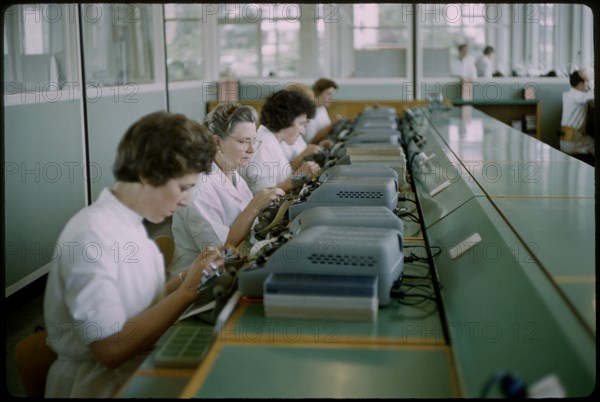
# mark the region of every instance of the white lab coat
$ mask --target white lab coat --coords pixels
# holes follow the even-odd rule
[[[214,161],[210,172],[200,174],[193,191],[190,204],[177,210],[172,219],[172,232],[175,243],[174,259],[169,268],[169,273],[171,277],[188,268],[206,246],[221,247],[225,242],[228,236],[230,227],[238,216],[247,206],[253,197],[252,193],[244,180],[235,171],[236,187],[220,169]]]
[[[562,94],[562,107],[561,126],[571,127],[576,129],[583,130],[587,114],[587,102],[592,99],[594,99],[594,92],[592,91],[583,92],[571,87],[570,89]]]
[[[474,61],[470,56],[465,56],[461,61],[458,58],[451,60],[450,69],[450,75],[459,77],[463,79],[469,79],[473,80],[477,77],[477,73]]]
[[[294,144],[291,146],[284,142],[280,142],[280,145],[286,157],[290,163],[294,159],[306,149],[307,144],[303,137],[299,136]]]
[[[309,122],[304,135],[304,138],[307,143],[310,143],[317,133],[322,129],[327,126],[331,124],[331,120],[328,113],[326,106],[321,106],[316,109],[315,117],[309,121]]]
[[[58,355],[48,374],[45,393],[46,397],[68,398],[113,397],[144,359],[144,355],[137,356],[116,369],[108,369],[93,358],[88,345],[94,341],[103,339],[122,330],[126,321],[144,311],[163,297],[165,288],[165,271],[162,257],[156,245],[148,236],[141,216],[121,203],[106,187],[94,203],[80,211],[70,219],[58,239],[56,256],[50,264],[44,299],[44,320],[48,334],[47,343]]]
[[[488,78],[492,78],[493,74],[492,67],[492,62],[490,58],[490,57],[483,55],[476,61],[476,66],[478,77]]]
[[[247,166],[238,170],[250,188],[254,195],[264,188],[276,187],[280,183],[292,176],[292,168],[289,161],[283,151],[279,141],[275,135],[267,128],[261,125],[257,131],[257,139],[263,142],[261,146],[256,150]]]
[[[580,154],[594,153],[595,149],[594,139],[585,133],[585,125],[587,114],[587,101],[594,99],[594,91],[590,90],[586,92],[580,91],[574,88],[571,88],[562,94],[562,107],[561,126],[566,127],[570,127],[575,130],[573,141],[560,141],[561,150],[568,153],[582,153]]]

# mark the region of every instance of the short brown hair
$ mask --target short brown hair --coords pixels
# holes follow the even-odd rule
[[[293,82],[289,84],[283,89],[290,91],[298,91],[303,93],[308,96],[311,100],[315,100],[315,95],[313,89],[310,87],[304,84],[295,82]]]
[[[335,88],[333,89],[338,89],[338,85],[332,80],[325,78],[319,78],[313,85],[313,90],[315,94],[315,96],[317,96],[322,92],[331,87]]]
[[[162,186],[170,180],[192,173],[200,173],[209,171],[216,151],[216,147],[207,128],[203,125],[188,118],[182,114],[174,114],[163,111],[158,111],[144,116],[130,126],[119,143],[113,171],[116,180],[124,182],[140,182],[141,177],[145,178],[153,186]]]

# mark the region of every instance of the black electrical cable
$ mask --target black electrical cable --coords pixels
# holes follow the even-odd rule
[[[420,224],[420,222],[417,218],[412,215],[408,214],[407,214],[399,216],[400,220],[401,219],[408,222],[413,222],[419,224]]]
[[[410,198],[404,197],[399,197],[398,200],[400,202],[409,201],[415,204],[416,206],[416,201]]]
[[[442,251],[440,247],[438,246],[429,246],[429,249],[437,249],[438,251],[437,253],[433,254],[433,256],[434,258],[440,255]],[[423,248],[427,250],[427,248],[426,246],[418,245],[407,245],[403,247],[406,248]]]
[[[412,165],[414,161],[414,158],[421,152],[414,152],[411,156],[410,158],[408,167],[411,169],[412,169]]]
[[[410,294],[404,293],[402,300],[398,300],[400,304],[412,306],[421,304],[422,303],[427,300],[434,301],[437,305],[437,301],[435,297],[430,295],[422,295]],[[424,299],[413,303],[409,303],[404,300],[407,298],[417,298]]]
[[[448,324],[441,294],[441,285],[438,281],[437,274],[434,268],[435,266],[434,259],[432,252],[431,247],[425,247],[425,248],[430,266],[430,270],[432,277],[432,283],[433,285],[439,312],[440,321],[441,321],[445,342],[449,344],[450,342],[450,336],[448,332]],[[429,240],[426,229],[423,222],[421,222],[421,232],[426,246],[429,246]],[[416,203],[419,216],[423,216],[423,214],[420,203],[418,201],[418,193],[414,191]],[[410,178],[410,184],[412,189],[415,189],[415,184],[413,175],[411,173]],[[409,170],[413,167],[409,165]]]
[[[418,217],[411,212],[409,212],[404,210],[400,210],[398,211],[398,215],[399,217],[406,216],[410,216],[416,220],[420,222],[420,221],[419,217]]]
[[[407,262],[405,257],[405,264],[410,264],[412,267],[425,269],[425,270],[429,271],[430,269],[429,265],[423,261],[409,261]]]
[[[422,262],[427,263],[429,262],[427,257],[421,257],[416,255],[412,253],[408,253],[410,254],[405,255],[405,262],[410,263],[417,261],[415,262]]]
[[[417,296],[421,297],[421,296],[433,298],[434,298],[435,295],[429,290],[432,290],[430,286],[428,286],[425,284],[419,284],[415,285],[405,284],[407,288],[404,292],[405,297],[406,296],[411,296],[409,297]],[[423,289],[423,288],[427,288],[428,289]]]
[[[408,289],[406,290],[413,289],[418,290],[418,289],[422,290],[424,289],[433,290],[433,289],[430,282],[431,282],[429,277],[415,277],[413,278],[408,278],[409,282],[404,283],[404,286]],[[427,292],[428,295],[431,292]]]

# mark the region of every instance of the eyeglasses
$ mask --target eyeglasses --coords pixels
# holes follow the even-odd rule
[[[230,137],[234,140],[243,145],[244,149],[246,150],[252,145],[255,150],[259,148],[262,143],[262,141],[255,139],[251,139],[247,138],[242,140],[232,137]]]

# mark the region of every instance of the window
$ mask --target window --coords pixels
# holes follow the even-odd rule
[[[261,22],[262,40],[262,49],[261,49],[263,65],[262,72],[262,76],[295,77],[299,75],[300,46],[299,48],[300,36],[299,34],[300,24],[298,20],[293,23],[283,20],[278,20],[272,21],[266,20]]]
[[[4,77],[6,94],[25,92],[44,92],[61,89],[67,82],[77,81],[76,56],[77,48],[73,39],[76,35],[77,5],[55,4],[27,4],[10,6],[5,13],[4,36]]]
[[[259,73],[262,69],[260,58],[259,25],[255,23],[227,23],[219,25],[218,34],[220,46],[219,63],[219,74],[225,77],[229,76],[246,77],[258,77]]]
[[[296,4],[220,4],[218,9],[219,21],[218,35],[220,44],[219,67],[220,76],[255,77],[267,77],[271,76],[286,77],[296,77],[301,74],[300,69],[301,40],[300,32],[302,13],[300,5]]]
[[[479,57],[485,45],[490,45],[495,48],[494,69],[506,76],[543,76],[552,71],[564,76],[569,74],[569,66],[579,64],[593,70],[593,58],[584,55],[593,55],[593,27],[591,10],[585,6],[569,4],[535,4],[451,3],[449,4],[420,4],[416,6],[417,19],[422,31],[423,73],[426,78],[437,74],[427,74],[432,70],[436,70],[434,61],[441,63],[446,57],[445,52],[451,57],[457,57],[457,44],[466,43],[472,56]]]
[[[151,25],[152,17],[152,6],[140,4],[83,4],[82,9],[82,19],[85,65],[86,84],[100,86],[112,86],[132,83],[141,84],[155,82],[153,51],[154,45]]]
[[[517,51],[513,56],[513,71],[520,76],[539,76],[547,74],[551,70],[556,70],[554,55],[555,41],[561,40],[555,37],[555,32],[554,28],[556,15],[555,10],[558,5],[550,4],[527,4],[513,6],[514,21],[513,24],[517,30],[522,24],[522,44],[524,51]],[[517,18],[522,14],[522,22]],[[520,46],[514,46],[518,49]]]
[[[354,4],[353,9],[353,41],[355,64],[354,76],[359,77],[407,77],[408,51],[412,44],[411,39],[410,22],[411,18],[406,12],[408,5],[394,4]]]
[[[508,32],[509,27],[502,15],[506,8],[498,5],[478,3],[451,3],[447,4],[421,4],[417,6],[417,21],[422,26],[423,70],[424,77],[448,76],[450,59],[458,57],[458,45],[465,44],[469,47],[469,55],[475,60],[481,55],[485,46],[490,45],[495,48],[495,55],[502,54],[502,47],[505,46],[503,32]],[[507,69],[508,65],[501,56],[501,61],[492,60],[497,64],[495,70]]]
[[[410,34],[407,28],[408,16],[403,12],[402,5],[398,4],[357,4],[353,6],[354,29],[354,49],[361,49],[387,47],[408,47],[410,44]]]
[[[533,48],[538,49],[537,60],[537,73],[539,74],[543,74],[547,73],[554,68],[553,58],[554,54],[554,6],[553,4],[540,4],[536,6],[539,7],[540,15],[538,28],[539,32],[538,40],[539,46]]]
[[[164,8],[165,14],[165,27],[167,62],[168,77],[169,81],[199,80],[204,77],[204,65],[202,53],[203,47],[202,41],[203,12],[201,5],[193,4],[165,4]]]

